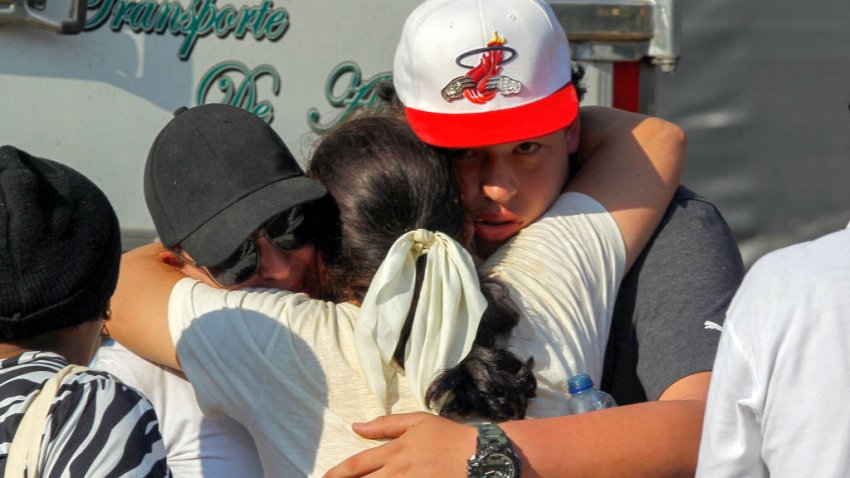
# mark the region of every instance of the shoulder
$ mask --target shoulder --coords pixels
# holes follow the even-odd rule
[[[744,265],[735,239],[728,225],[716,207],[708,200],[699,196],[684,186],[680,186],[676,193],[661,222],[627,277],[626,283],[638,279],[654,284],[651,288],[673,287],[678,284],[691,289],[696,281],[702,284],[699,289],[711,289],[736,290],[744,273]]]
[[[64,358],[54,353],[33,351],[35,352],[26,352],[20,355],[0,361],[0,390],[2,390],[2,396],[21,395],[28,393],[46,381],[67,364]]]
[[[568,192],[560,195],[545,213],[533,223],[523,229],[498,251],[510,251],[516,247],[557,251],[578,245],[589,247],[602,243],[618,252],[624,247],[618,226],[611,215],[602,204],[590,196],[576,192]]]
[[[553,203],[550,207],[541,217],[541,219],[549,217],[556,217],[575,214],[586,214],[603,213],[607,212],[603,205],[593,198],[585,194],[577,192],[568,192],[560,195]]]
[[[800,243],[770,252],[758,260],[752,268],[750,275],[766,276],[776,273],[804,270],[814,270],[845,269],[850,265],[850,256],[848,252],[850,248],[850,229],[844,229],[826,235],[811,241]],[[805,275],[799,272],[794,275],[799,277]]]
[[[164,449],[159,432],[156,416],[150,403],[137,391],[123,384],[106,372],[87,370],[65,378],[48,412],[46,433],[42,450],[44,471],[44,477],[69,473],[76,476],[92,476],[80,470],[124,469],[128,476],[168,476]],[[9,399],[9,392],[18,391],[14,406],[4,412],[3,429],[4,440],[10,440],[24,412],[41,386],[67,363],[55,353],[29,352],[19,357],[16,364],[3,362],[3,387],[8,389],[3,392],[4,399]],[[14,379],[8,376],[14,372]]]
[[[703,237],[707,233],[731,238],[731,231],[718,209],[713,203],[684,186],[679,186],[657,230],[656,236],[662,234],[674,236],[678,239]]]
[[[58,459],[47,459],[45,473],[47,477],[59,471],[50,468],[57,466],[69,471],[80,469],[122,470],[122,476],[139,476],[150,477],[169,476],[163,444],[156,415],[151,404],[141,393],[119,381],[106,372],[90,370],[75,375],[64,382],[48,415],[48,428],[49,436],[45,453]],[[68,457],[63,463],[60,457]]]
[[[274,289],[263,289],[259,288],[232,290],[217,289],[200,282],[188,278],[180,281],[173,288],[169,303],[169,314],[185,314],[197,317],[218,312],[255,311],[274,316],[296,309],[306,314],[321,314],[323,310],[334,308],[334,303],[310,298],[307,294]]]
[[[723,325],[727,310],[744,275],[744,265],[734,237],[719,210],[710,202],[682,185],[676,192],[659,226],[623,281],[619,292],[606,362],[606,374],[602,386],[617,394],[617,398],[625,403],[646,399],[637,394],[626,399],[624,395],[643,388],[650,399],[657,399],[671,384],[685,376],[711,369],[720,335],[715,329]]]
[[[781,303],[799,303],[817,295],[819,304],[833,296],[832,292],[850,284],[850,229],[844,229],[807,242],[797,244],[773,251],[760,258],[750,269],[741,288],[740,297],[736,297],[735,302],[759,300],[775,300]]]
[[[219,337],[223,340],[240,336],[262,338],[273,333],[282,324],[301,317],[305,321],[320,314],[314,303],[322,302],[312,300],[305,294],[269,289],[248,289],[228,291],[214,288],[190,279],[183,279],[176,284],[169,299],[168,316],[171,339],[175,345],[181,342],[187,332],[196,336]]]
[[[850,230],[842,230],[811,241],[797,244],[771,252],[761,258],[751,267],[730,306],[724,332],[756,353],[771,357],[778,354],[780,345],[794,343],[787,347],[800,353],[808,349],[813,353],[823,353],[838,342],[841,350],[845,349],[845,312],[850,306],[850,296],[846,292],[850,287],[850,256],[847,252],[850,245]]]
[[[151,362],[132,352],[117,342],[109,341],[101,346],[96,355],[93,367],[98,370],[107,372],[117,377],[123,382],[143,391],[147,390],[149,384],[159,382],[162,375],[174,373],[164,366]]]
[[[607,274],[619,281],[622,275],[625,259],[625,247],[617,224],[604,206],[590,196],[575,192],[567,192],[558,197],[547,211],[533,223],[524,228],[493,254],[478,268],[481,273],[506,280],[505,274],[517,274],[531,276],[536,281],[541,280],[538,273],[542,268],[560,277],[567,273],[578,275],[585,273],[603,276]]]
[[[74,418],[82,410],[91,408],[104,412],[98,419],[106,426],[113,426],[123,421],[132,420],[157,421],[152,405],[142,393],[120,381],[107,372],[91,369],[67,378],[60,389],[51,414],[57,420]]]
[[[59,371],[68,364],[63,357],[51,352],[24,352],[17,357],[3,361],[0,373],[0,385],[3,396],[25,396],[36,392]],[[104,395],[113,401],[124,398],[136,401],[147,401],[142,394],[121,382],[107,372],[91,369],[87,369],[81,372],[69,374],[63,381],[53,405],[64,403],[72,407],[83,407],[88,401]]]

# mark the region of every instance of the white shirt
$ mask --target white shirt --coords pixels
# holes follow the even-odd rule
[[[358,309],[349,303],[337,304],[314,300],[305,295],[272,290],[222,291],[185,278],[174,287],[169,304],[170,331],[185,373],[195,388],[200,406],[207,414],[227,414],[243,424],[254,438],[267,477],[318,476],[352,454],[377,444],[353,434],[350,424],[378,417],[387,405],[392,413],[415,411],[418,407],[404,379],[394,381],[385,404],[377,401],[360,369],[353,336]],[[563,195],[545,217],[524,230],[506,246],[505,252],[488,262],[494,276],[508,284],[528,323],[516,328],[515,351],[523,358],[533,351],[536,362],[535,373],[542,377],[532,409],[536,416],[565,414],[566,379],[572,374],[588,370],[599,376],[617,287],[622,278],[625,250],[617,225],[599,203],[579,193]]]
[[[542,217],[490,257],[481,268],[481,272],[504,283],[511,292],[511,297],[520,309],[523,319],[512,332],[510,348],[520,358],[535,357],[534,373],[538,381],[537,395],[529,404],[527,416],[531,418],[569,415],[567,379],[581,373],[589,373],[596,385],[600,384],[614,304],[624,272],[625,248],[618,227],[612,218],[599,203],[587,196],[575,193],[569,193],[562,196]]]
[[[224,416],[213,418],[204,416],[197,403],[192,385],[175,371],[148,361],[131,352],[115,341],[100,347],[93,367],[111,373],[128,385],[142,392],[151,402],[158,417],[168,463],[173,475],[178,478],[213,478],[256,477],[262,475],[262,469],[253,441],[245,428],[231,418]]]
[[[712,374],[696,476],[709,477],[846,477],[850,468],[850,410],[846,395],[850,388],[850,231],[844,230],[813,241],[789,247],[765,256],[751,268],[729,309]]]

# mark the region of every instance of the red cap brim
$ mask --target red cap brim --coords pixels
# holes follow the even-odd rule
[[[470,148],[525,140],[550,134],[569,125],[576,119],[578,112],[578,99],[572,82],[552,94],[535,102],[513,108],[477,113],[465,113],[453,114],[429,112],[405,107],[405,113],[411,127],[421,140],[434,146],[449,148]]]

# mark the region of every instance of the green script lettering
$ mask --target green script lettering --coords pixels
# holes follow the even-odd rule
[[[180,23],[176,32],[185,35],[189,30],[191,24],[193,20],[193,10],[189,9],[184,10],[181,5]]]
[[[130,16],[128,14],[132,12],[131,7],[133,5],[123,0],[118,0],[118,1],[114,8],[112,20],[109,27],[115,31],[119,31],[122,25],[125,21],[125,18]]]
[[[270,15],[265,23],[264,30],[269,39],[274,40],[280,38],[289,26],[288,13],[282,10],[277,10]]]
[[[156,10],[157,5],[154,3],[147,2],[145,3],[136,4],[135,12],[132,13],[132,20],[130,24],[131,29],[137,32],[142,31],[148,31],[152,29],[152,24],[151,20],[153,14]]]
[[[151,31],[155,33],[163,33],[169,24],[169,18],[171,18],[171,25],[179,25],[179,18],[183,11],[181,5],[176,2],[171,3],[162,4],[158,10],[157,22]]]
[[[264,101],[257,104],[257,105],[252,112],[270,124],[273,119],[273,109],[271,105],[268,101]]]
[[[262,4],[259,11],[255,22],[252,27],[252,34],[257,40],[261,39],[264,35],[262,28],[262,25],[266,16],[271,5],[271,0],[263,0]]]
[[[211,9],[211,0],[194,0],[192,6],[194,13],[192,20],[186,33],[186,38],[178,52],[178,57],[187,59],[199,37],[205,36],[212,31],[212,25],[214,13]],[[194,9],[195,5],[199,5],[197,10]]]
[[[215,29],[217,36],[221,36],[226,35],[229,31],[233,30],[233,25],[236,15],[236,9],[231,5],[227,5],[222,7],[217,16],[216,19]]]
[[[273,66],[266,64],[250,69],[243,63],[236,61],[226,61],[215,65],[203,75],[198,87],[195,100],[198,105],[207,103],[210,92],[216,85],[223,95],[219,103],[227,104],[239,107],[255,113],[270,124],[274,117],[274,111],[270,102],[265,100],[258,102],[256,97],[257,81],[261,78],[267,76],[272,79],[272,91],[274,95],[278,95],[280,90],[280,76]],[[234,74],[241,75],[242,81],[238,83],[232,78]]]
[[[232,5],[216,6],[216,0],[192,0],[187,8],[177,1],[134,0],[89,0],[88,9],[95,12],[86,21],[86,30],[94,30],[108,22],[111,29],[117,32],[126,24],[133,32],[154,33],[160,34],[168,31],[174,35],[185,37],[178,51],[178,57],[182,60],[188,59],[199,39],[215,32],[216,37],[223,38],[232,33],[237,39],[242,39],[249,30],[257,41],[266,38],[273,42],[282,37],[289,25],[289,15],[285,8],[274,8],[273,0],[263,0],[259,5],[249,6],[241,6],[238,10]]]
[[[325,125],[320,124],[320,114],[317,108],[312,108],[308,111],[307,118],[308,124],[313,131],[319,133],[327,131],[343,121],[356,110],[362,108],[369,108],[378,113],[385,106],[379,96],[375,94],[377,85],[382,82],[392,80],[392,72],[379,73],[362,83],[360,67],[354,62],[343,62],[334,68],[326,81],[325,90],[325,95],[329,103],[334,107],[343,110],[334,120]],[[340,96],[333,95],[338,83],[342,83],[346,86]],[[349,77],[347,83],[343,80],[347,75]]]
[[[96,0],[93,2],[89,2],[88,7],[91,10],[97,9],[95,15],[88,17],[86,21],[85,28],[87,30],[95,29],[102,25],[108,18],[111,10],[112,10],[113,0]]]
[[[242,7],[239,12],[239,15],[237,19],[238,26],[235,28],[234,35],[238,38],[243,38],[245,34],[248,23],[252,21],[257,14],[256,11],[247,9],[246,7]]]

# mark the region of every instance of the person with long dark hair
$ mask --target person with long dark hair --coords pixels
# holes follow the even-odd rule
[[[147,246],[125,255],[116,303],[114,337],[141,355],[173,367],[181,367],[195,388],[201,408],[208,414],[225,413],[245,425],[255,440],[267,476],[318,476],[348,454],[377,444],[353,434],[350,424],[388,413],[425,410],[463,420],[499,421],[527,416],[549,416],[565,414],[567,376],[600,365],[601,353],[583,346],[607,334],[613,301],[628,258],[620,227],[654,228],[681,174],[681,154],[663,155],[661,159],[622,153],[635,145],[617,146],[601,155],[606,160],[584,171],[580,184],[597,185],[622,168],[653,173],[638,176],[639,206],[656,212],[650,220],[618,222],[605,208],[609,189],[577,189],[560,196],[544,216],[505,246],[505,253],[484,266],[489,275],[480,281],[473,258],[461,247],[470,237],[453,165],[439,150],[421,143],[402,120],[389,117],[368,117],[350,121],[323,138],[310,161],[310,173],[325,184],[339,208],[316,211],[323,220],[316,244],[324,259],[322,284],[326,295],[345,302],[319,301],[302,294],[273,290],[221,291],[189,279],[159,261],[160,248]],[[636,142],[652,137],[642,116],[629,116]],[[522,254],[524,242],[537,244],[546,254]],[[185,263],[181,271],[193,277],[204,273]],[[629,204],[627,191],[618,193],[619,204]]]

